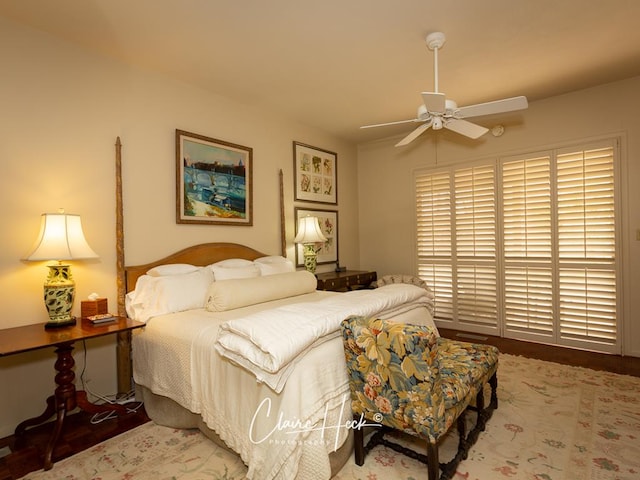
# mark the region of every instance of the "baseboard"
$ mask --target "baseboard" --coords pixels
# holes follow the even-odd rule
[[[475,340],[480,341],[487,341],[489,337],[485,336],[468,333],[456,333],[455,337],[459,338],[463,338]]]

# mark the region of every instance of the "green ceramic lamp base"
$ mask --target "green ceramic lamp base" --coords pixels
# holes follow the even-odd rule
[[[45,324],[45,329],[53,329],[58,328],[75,325],[76,323],[76,317],[71,317],[71,318],[67,320],[51,321],[51,320]]]
[[[49,316],[49,322],[45,323],[45,328],[55,328],[73,325],[76,323],[75,317],[71,315],[75,292],[75,283],[72,277],[69,265],[58,264],[54,265],[49,265],[49,274],[44,285],[44,300]]]
[[[305,269],[311,273],[315,274],[317,263],[317,254],[315,248],[315,243],[308,243],[303,245],[303,253],[304,263]]]

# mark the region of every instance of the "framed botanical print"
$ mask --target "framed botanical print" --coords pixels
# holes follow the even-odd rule
[[[176,129],[176,222],[180,224],[186,223],[249,226],[253,225],[252,208],[252,148]]]
[[[306,216],[318,217],[320,228],[327,241],[318,246],[317,253],[317,264],[337,263],[338,259],[338,212],[329,210],[312,209],[297,207],[295,209],[296,229],[300,219]],[[296,266],[304,266],[303,249],[302,245],[298,244],[296,247]]]
[[[294,160],[295,200],[330,204],[337,205],[337,153],[293,141]]]

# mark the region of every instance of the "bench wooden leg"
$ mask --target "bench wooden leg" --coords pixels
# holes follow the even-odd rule
[[[428,476],[428,480],[438,480],[440,473],[440,467],[438,455],[438,445],[427,441],[427,458]]]
[[[486,427],[485,409],[484,394],[484,385],[482,385],[476,397],[476,407],[477,411],[476,424],[477,428],[481,431],[484,431]]]
[[[358,466],[362,466],[364,463],[365,454],[364,445],[364,430],[363,426],[358,428],[354,429],[354,446],[355,462]],[[360,420],[360,415],[354,415],[354,423]]]
[[[497,409],[498,407],[497,388],[498,387],[497,372],[489,379],[489,383],[491,387],[491,400],[490,407],[493,409]]]
[[[466,416],[464,410],[457,419],[458,437],[459,435],[458,448],[458,453],[461,457],[461,460],[466,459],[468,455],[468,449],[471,447],[468,443],[466,429]]]

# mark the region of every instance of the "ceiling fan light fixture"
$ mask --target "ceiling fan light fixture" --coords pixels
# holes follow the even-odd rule
[[[432,118],[432,129],[434,130],[438,130],[442,129],[443,125],[442,117],[436,116]]]

